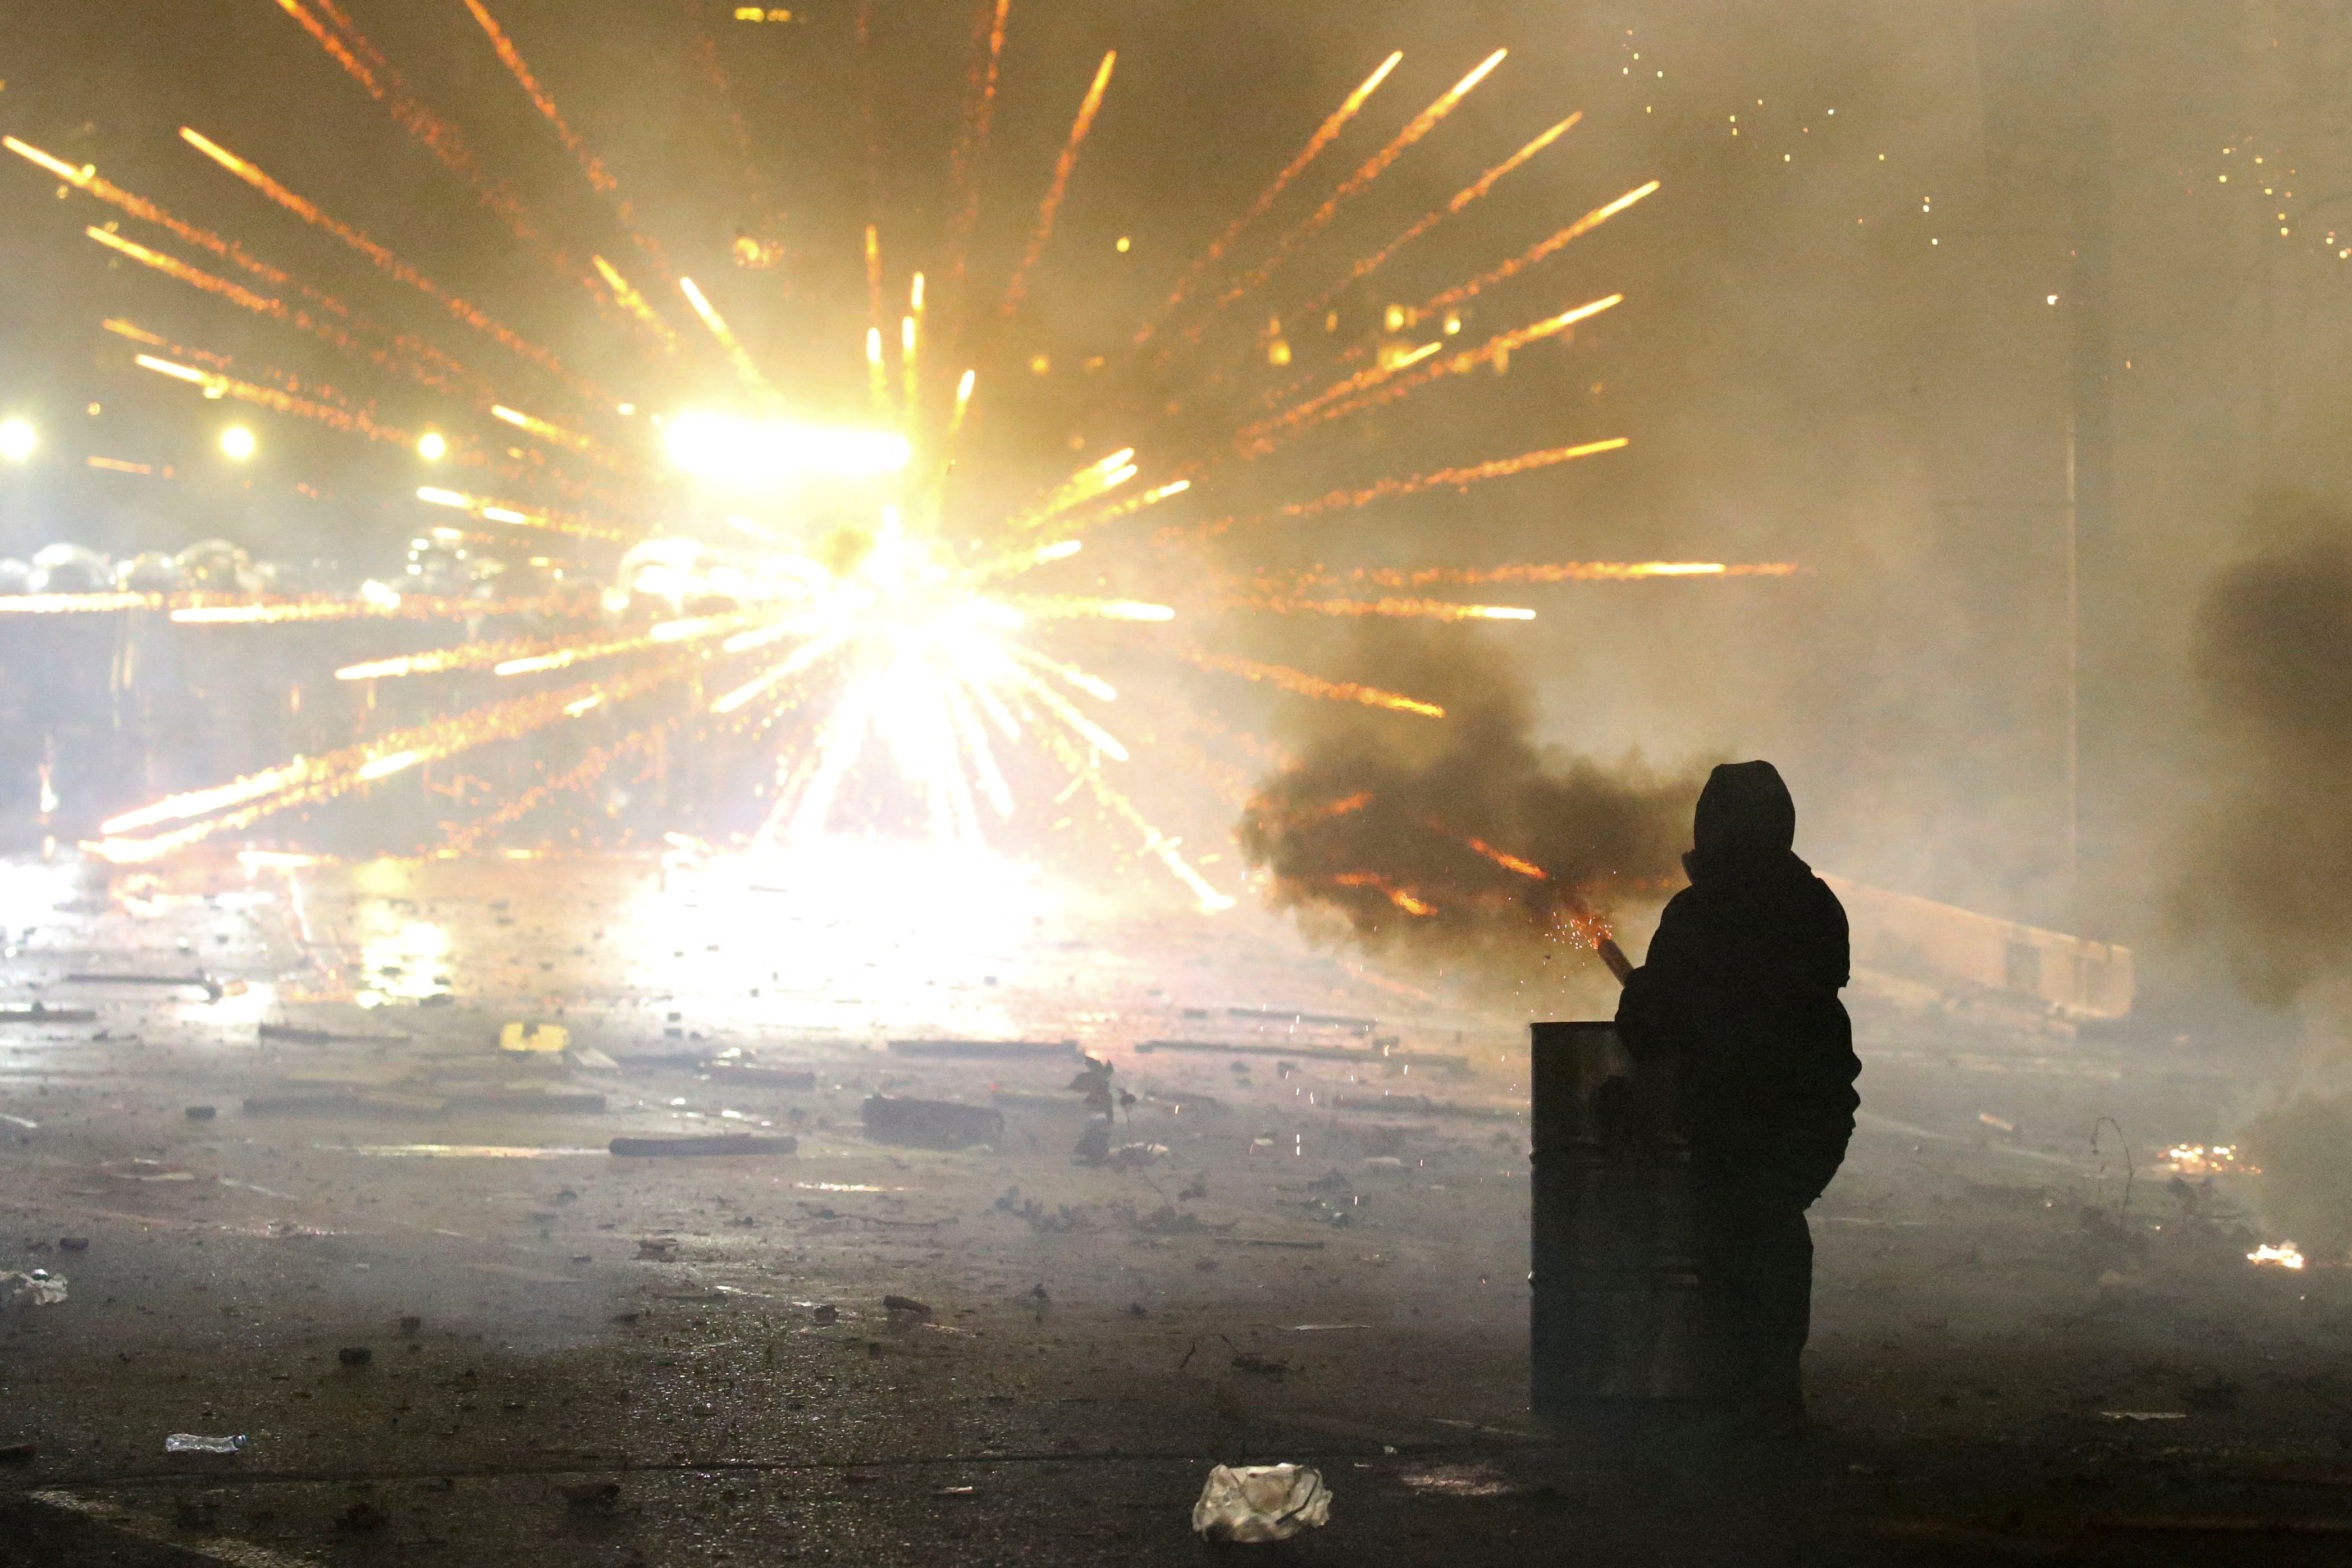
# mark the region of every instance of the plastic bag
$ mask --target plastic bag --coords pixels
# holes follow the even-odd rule
[[[1192,1513],[1192,1529],[1212,1541],[1262,1542],[1287,1540],[1303,1529],[1328,1524],[1331,1496],[1318,1471],[1306,1465],[1285,1465],[1213,1468]]]
[[[28,1273],[18,1272],[0,1274],[0,1286],[14,1285],[8,1299],[28,1306],[45,1306],[65,1301],[68,1298],[68,1281],[63,1276],[52,1275],[46,1270],[37,1269]]]

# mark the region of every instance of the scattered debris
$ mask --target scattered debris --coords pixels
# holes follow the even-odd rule
[[[896,1294],[888,1294],[884,1297],[883,1303],[886,1312],[893,1322],[908,1319],[929,1321],[933,1317],[933,1309],[927,1303],[912,1298]]]
[[[401,1317],[399,1321],[399,1330],[403,1336],[413,1339],[422,1331],[422,1317],[415,1314],[408,1314]]]
[[[608,1148],[613,1155],[631,1157],[675,1156],[787,1155],[797,1152],[797,1138],[787,1134],[726,1134],[719,1135],[677,1137],[614,1137]]]
[[[90,1245],[89,1239],[86,1237],[59,1237],[57,1245],[59,1250],[67,1252],[80,1252],[87,1251]]]
[[[661,1237],[639,1239],[638,1244],[638,1259],[664,1261],[672,1261],[677,1259],[681,1244],[677,1238]]]
[[[1231,1370],[1247,1375],[1279,1380],[1287,1375],[1292,1369],[1289,1362],[1267,1357],[1257,1352],[1237,1350],[1230,1363]]]
[[[163,1447],[166,1453],[234,1454],[245,1448],[248,1441],[247,1435],[213,1436],[174,1432],[166,1437]]]
[[[569,1031],[563,1026],[552,1024],[527,1024],[518,1020],[503,1025],[499,1037],[499,1047],[502,1051],[526,1053],[561,1053],[570,1046]]]
[[[201,972],[189,976],[170,976],[149,974],[104,974],[73,971],[63,977],[68,984],[106,984],[201,988],[205,992],[207,1000],[216,1002],[228,996],[244,994],[249,988],[243,980],[218,980]]]
[[[94,1022],[98,1014],[91,1009],[53,1008],[37,1002],[27,1008],[0,1008],[0,1022]]]
[[[2186,1419],[2189,1414],[2184,1411],[2101,1411],[2100,1415],[2103,1418],[2110,1420],[2140,1422]]]
[[[18,1463],[29,1461],[37,1456],[37,1444],[29,1441],[0,1445],[0,1463]]]
[[[185,1119],[192,1122],[202,1122],[214,1120],[217,1114],[216,1108],[211,1105],[190,1105],[184,1109]]]
[[[2017,1131],[2014,1124],[1988,1113],[1979,1113],[1978,1119],[1980,1124],[2004,1134],[2013,1134]]]
[[[355,1368],[369,1365],[373,1359],[373,1348],[364,1346],[353,1346],[338,1349],[337,1355],[339,1364],[347,1368]]]
[[[936,1489],[932,1494],[936,1497],[947,1498],[955,1497],[971,1497],[976,1495],[976,1488],[970,1485],[942,1487]]]
[[[1288,1540],[1304,1529],[1328,1524],[1331,1496],[1318,1471],[1310,1467],[1285,1463],[1277,1466],[1213,1467],[1192,1515],[1194,1532],[1214,1542],[1261,1542]]]
[[[1084,1225],[1083,1215],[1070,1205],[1060,1205],[1056,1211],[1050,1213],[1034,1198],[1021,1200],[1020,1187],[1011,1186],[994,1201],[993,1209],[1023,1218],[1036,1234],[1075,1231]]]
[[[812,1317],[814,1323],[821,1326],[832,1326],[839,1321],[839,1312],[836,1306],[827,1304],[816,1306],[813,1311]]]
[[[952,1102],[938,1102],[875,1095],[863,1102],[862,1117],[866,1136],[877,1142],[952,1151],[981,1144],[1002,1145],[1004,1130],[1003,1114],[993,1108]]]

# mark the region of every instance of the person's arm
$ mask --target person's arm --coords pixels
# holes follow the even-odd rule
[[[1619,1034],[1628,1051],[1638,1059],[1672,1049],[1694,973],[1697,939],[1686,889],[1667,904],[1642,963],[1626,977],[1616,1015]]]

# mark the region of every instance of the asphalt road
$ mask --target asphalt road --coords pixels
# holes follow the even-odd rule
[[[1893,987],[1860,993],[1866,1115],[1847,1168],[1816,1210],[1815,1437],[1794,1451],[1723,1445],[1676,1429],[1546,1430],[1526,1410],[1525,1018],[1362,968],[1259,915],[1115,904],[980,865],[907,896],[908,864],[762,873],[678,853],[667,863],[620,858],[189,867],[163,876],[65,863],[0,866],[0,1007],[79,1010],[0,1021],[0,1270],[64,1276],[65,1301],[0,1308],[0,1442],[35,1445],[0,1466],[0,1563],[946,1563],[1192,1561],[1190,1508],[1213,1462],[1313,1462],[1335,1493],[1330,1526],[1262,1554],[1326,1563],[2075,1561],[2333,1561],[2352,1549],[2352,1295],[2341,1269],[2252,1267],[2259,1191],[2224,1179],[2186,1203],[2152,1167],[2171,1145],[2216,1140],[2251,1086],[2245,1066],[2190,1051],[2093,1045],[1996,1009],[1954,1012]],[[1087,1116],[1070,1054],[959,1061],[892,1052],[906,1037],[1077,1041],[1129,1092],[1107,1163],[1072,1160]],[[1007,1118],[1001,1142],[951,1153],[869,1142],[859,1107],[875,1092],[990,1104]],[[620,1159],[610,1138],[741,1133],[797,1137],[792,1155]],[[561,1025],[572,1050],[547,1056],[497,1049],[505,1024]],[[244,1436],[234,1456],[166,1455],[174,1432]],[[1598,981],[1578,976],[1547,1009],[1605,1006]],[[203,976],[220,991],[67,976]],[[1142,1051],[1170,1038],[1247,1051]],[[262,1038],[264,1022],[344,1038]]]

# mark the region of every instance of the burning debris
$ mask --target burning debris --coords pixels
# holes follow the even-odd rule
[[[2168,1149],[2155,1168],[2158,1173],[2187,1178],[2220,1175],[2262,1175],[2261,1169],[2241,1158],[2238,1145],[2178,1145]]]
[[[2257,1265],[2274,1265],[2290,1270],[2300,1270],[2305,1267],[2306,1259],[2291,1239],[2276,1244],[2262,1243],[2246,1255],[2248,1262]]]

